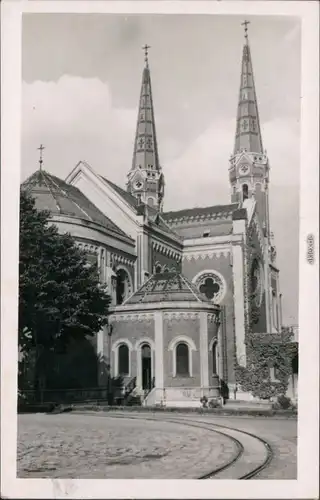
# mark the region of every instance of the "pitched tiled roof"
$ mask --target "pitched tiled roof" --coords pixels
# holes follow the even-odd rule
[[[67,215],[96,223],[113,232],[123,236],[128,236],[115,224],[106,216],[77,188],[69,184],[57,177],[44,171],[38,170],[22,183],[22,188],[31,194],[35,200],[37,209],[42,210],[47,210],[53,215]]]
[[[143,303],[177,302],[185,301],[190,302],[211,303],[211,301],[201,294],[195,286],[186,278],[180,274],[173,272],[155,274],[146,282],[141,287],[141,288],[125,301],[124,305]]]
[[[181,222],[192,220],[213,219],[223,219],[231,217],[233,211],[238,207],[238,203],[233,203],[226,205],[218,205],[206,207],[197,207],[189,209],[185,209],[177,211],[171,211],[160,214],[167,223],[182,221]]]
[[[133,209],[141,214],[143,214],[145,210],[147,210],[149,221],[156,227],[158,227],[168,234],[168,235],[175,236],[176,239],[180,237],[171,229],[163,218],[161,212],[160,215],[158,211],[155,207],[146,206],[141,202],[138,201],[136,197],[108,179],[104,177],[100,176],[103,180],[105,182],[111,186]]]
[[[105,182],[111,186],[130,206],[136,210],[139,205],[139,203],[136,197],[133,196],[133,195],[108,179],[102,176],[100,176],[103,180]]]

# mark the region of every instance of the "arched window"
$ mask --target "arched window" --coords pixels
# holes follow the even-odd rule
[[[116,273],[116,301],[117,305],[120,305],[127,299],[131,292],[131,285],[129,277],[127,272],[123,269],[118,269]]]
[[[118,349],[118,374],[124,376],[128,376],[129,374],[129,349],[127,345],[125,344],[121,344]]]
[[[273,319],[273,323],[275,328],[278,329],[278,316],[277,299],[275,290],[272,290],[272,305]]]
[[[154,199],[151,197],[149,197],[148,200],[148,205],[152,207],[154,206]]]
[[[162,267],[160,263],[158,261],[155,265],[155,273],[158,274],[162,272]]]
[[[141,347],[141,361],[142,383],[142,387],[144,390],[147,389],[151,389],[152,387],[152,353],[151,348],[149,344],[143,344]]]
[[[176,375],[184,376],[188,376],[190,375],[189,366],[189,348],[187,344],[185,343],[179,343],[176,347]]]
[[[248,198],[248,186],[247,184],[243,184],[242,189],[243,201]]]
[[[213,375],[216,375],[217,373],[217,361],[216,357],[217,353],[217,345],[215,342],[212,347],[212,371]]]

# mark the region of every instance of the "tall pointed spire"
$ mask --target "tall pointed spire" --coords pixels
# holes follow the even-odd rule
[[[245,21],[243,24],[245,28],[244,32],[245,40],[243,51],[241,67],[241,78],[237,118],[237,127],[234,147],[234,151],[229,160],[229,177],[231,188],[231,202],[243,202],[247,199],[254,198],[256,203],[258,216],[261,222],[261,226],[267,231],[269,226],[269,209],[268,194],[269,172],[269,163],[267,155],[263,148],[259,119],[258,107],[255,89],[250,49],[248,39],[248,27],[249,22]]]
[[[163,177],[161,173],[158,150],[152,94],[150,71],[148,57],[148,50],[151,46],[145,45],[143,49],[145,53],[145,66],[143,70],[137,123],[132,164],[131,170],[128,175],[128,191],[138,197],[145,203],[156,206],[160,209],[163,196]]]
[[[263,147],[259,119],[258,107],[255,88],[250,48],[248,40],[248,28],[249,20],[242,23],[245,27],[245,41],[243,49],[241,72],[241,77],[237,117],[237,124],[234,151],[234,155],[243,150],[256,153],[263,153]]]

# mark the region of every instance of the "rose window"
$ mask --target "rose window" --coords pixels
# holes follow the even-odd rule
[[[196,285],[201,294],[203,294],[207,299],[211,300],[216,303],[220,302],[224,296],[225,290],[225,286],[222,279],[218,275],[211,273],[206,273],[196,280]]]

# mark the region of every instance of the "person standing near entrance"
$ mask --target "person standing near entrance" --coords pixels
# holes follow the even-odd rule
[[[220,379],[220,395],[223,401],[223,405],[225,405],[227,400],[228,398],[229,400],[229,389],[227,384],[224,380]]]

